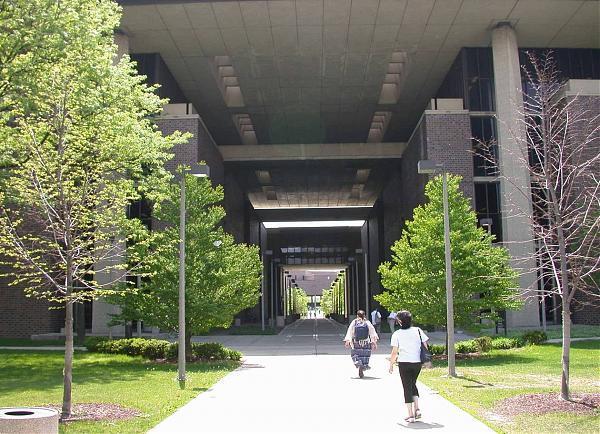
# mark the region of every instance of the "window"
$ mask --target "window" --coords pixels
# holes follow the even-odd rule
[[[498,175],[498,153],[496,127],[495,119],[490,116],[471,116],[471,123],[472,145],[474,153],[473,157],[474,171],[474,176],[494,176]]]
[[[570,49],[568,48],[554,49],[525,48],[519,50],[520,58],[520,63],[526,68],[531,70],[531,66],[527,52],[535,54],[538,58],[542,58],[546,53],[550,52],[555,61],[563,79],[589,79],[600,80],[600,49]],[[524,72],[522,74],[524,80]]]
[[[499,182],[486,182],[484,183],[475,183],[475,207],[479,225],[483,226],[485,222],[490,231],[495,237],[495,241],[498,242],[502,241],[502,228],[499,193]]]
[[[465,82],[465,105],[471,111],[495,111],[493,80],[493,69],[492,50],[489,48],[468,48],[464,50],[465,72],[464,78]]]

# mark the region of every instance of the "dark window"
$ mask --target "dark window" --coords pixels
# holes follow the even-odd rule
[[[493,69],[492,50],[489,48],[465,48],[463,56],[466,65],[464,81],[465,83],[465,95],[469,96],[465,102],[467,108],[471,111],[495,111],[493,80]]]
[[[152,229],[152,208],[150,202],[146,200],[139,200],[131,203],[128,207],[128,218],[135,218],[140,219],[145,226],[149,229]]]
[[[464,99],[464,89],[463,66],[463,57],[461,52],[457,57],[446,76],[436,95],[436,98],[457,98]]]
[[[528,53],[532,53],[539,58],[543,58],[547,53],[551,53],[561,74],[562,79],[589,79],[600,80],[600,49],[551,49],[525,48],[519,50],[521,66],[526,69],[531,70],[531,65],[529,59]]]
[[[496,126],[495,119],[490,116],[480,116],[482,117],[471,116],[472,145],[474,153],[473,157],[474,171],[474,176],[496,176],[498,173],[497,167],[498,155]]]
[[[498,242],[502,241],[502,228],[499,193],[499,182],[491,182],[489,183],[475,183],[475,207],[479,225],[481,226],[485,223],[491,224],[490,231],[495,237],[495,241]]]
[[[171,72],[161,56],[157,53],[143,53],[141,54],[130,54],[131,59],[136,62],[138,73],[146,76],[146,82],[151,85],[158,84],[161,85],[156,92],[162,98],[168,98],[170,103],[184,103],[188,102]]]

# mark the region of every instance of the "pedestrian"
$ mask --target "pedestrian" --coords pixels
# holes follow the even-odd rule
[[[359,378],[364,378],[364,371],[370,369],[369,362],[372,350],[376,350],[379,337],[372,323],[367,320],[365,310],[357,310],[357,318],[352,321],[349,326],[345,337],[344,342],[346,348],[351,348],[351,357],[354,364],[358,369]]]
[[[396,312],[390,312],[387,318],[387,321],[389,325],[390,331],[392,333],[396,332],[395,331],[395,326],[396,322],[397,314]]]
[[[419,407],[419,393],[416,384],[417,379],[420,373],[422,365],[421,360],[421,342],[427,347],[428,336],[418,327],[412,327],[412,317],[410,311],[398,311],[396,319],[401,328],[392,334],[391,341],[392,351],[391,351],[389,372],[393,373],[394,364],[397,362],[404,392],[404,398],[408,413],[404,421],[411,423],[421,418],[421,413]]]
[[[377,333],[381,333],[381,313],[380,313],[378,308],[375,308],[371,313],[371,322],[374,326]]]

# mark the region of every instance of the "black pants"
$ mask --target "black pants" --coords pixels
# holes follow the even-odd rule
[[[413,403],[413,396],[419,396],[418,390],[416,386],[416,382],[421,370],[421,363],[399,362],[398,364],[400,377],[402,382],[404,393],[405,403]]]

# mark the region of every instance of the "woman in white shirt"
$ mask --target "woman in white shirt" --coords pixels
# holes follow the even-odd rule
[[[355,365],[358,369],[359,378],[364,378],[364,370],[370,369],[369,362],[371,354],[371,350],[377,348],[377,342],[379,338],[373,325],[366,318],[366,313],[362,310],[357,311],[357,318],[352,321],[349,326],[345,337],[344,342],[346,348],[351,348],[351,357]]]
[[[391,338],[392,353],[391,351],[389,373],[393,372],[394,363],[398,363],[399,371],[403,387],[405,401],[409,415],[404,419],[410,423],[421,417],[418,401],[419,394],[416,386],[416,382],[422,366],[420,357],[421,341],[427,346],[428,337],[420,328],[411,326],[412,320],[411,312],[406,311],[398,311],[396,319],[401,328],[394,332]]]

